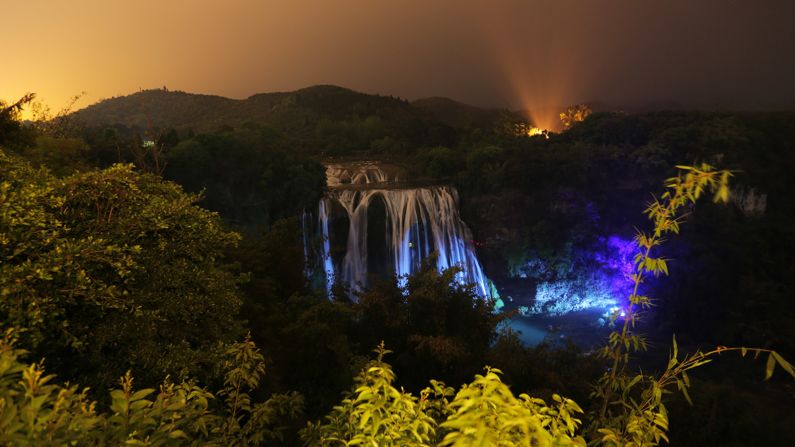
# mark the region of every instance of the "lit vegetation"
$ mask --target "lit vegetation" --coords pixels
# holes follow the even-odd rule
[[[578,104],[567,108],[565,112],[560,113],[559,117],[565,129],[570,128],[577,123],[585,120],[592,113],[591,108],[584,104]]]
[[[158,177],[133,171],[131,166],[117,165],[101,171],[78,173],[60,180],[0,150],[0,316],[0,327],[16,329],[23,346],[68,377],[93,387],[109,385],[132,364],[150,384],[168,374],[207,374],[212,369],[210,356],[218,341],[232,341],[244,332],[234,319],[241,303],[235,291],[242,278],[223,262],[223,253],[236,244],[240,236],[223,228],[218,216],[195,205],[197,197],[183,193],[181,188]]]
[[[258,445],[283,439],[283,426],[278,425],[300,414],[301,398],[296,394],[276,395],[263,402],[255,402],[249,393],[257,387],[264,372],[263,357],[249,340],[229,346],[224,355],[224,385],[214,394],[190,381],[175,383],[167,379],[157,388],[135,389],[132,375],[128,372],[119,381],[120,388],[111,390],[109,408],[103,412],[88,394],[88,390],[71,384],[60,385],[55,382],[55,376],[46,373],[42,363],[21,363],[20,358],[28,353],[16,347],[18,332],[7,330],[0,345],[0,444],[21,446],[64,445],[98,445],[163,446],[197,445],[234,446]]]

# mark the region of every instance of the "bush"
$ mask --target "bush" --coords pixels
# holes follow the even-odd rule
[[[239,235],[224,230],[218,216],[194,205],[198,197],[183,193],[179,187],[154,176],[135,173],[130,166],[118,165],[105,170],[74,175],[60,180],[0,151],[0,270],[0,326],[19,328],[21,344],[39,357],[44,357],[61,374],[99,387],[108,384],[130,367],[142,370],[145,383],[159,380],[166,374],[208,374],[212,367],[214,347],[218,341],[231,340],[242,332],[235,319],[240,304],[236,287],[242,278],[223,263],[223,252],[238,242]]]
[[[47,375],[41,363],[25,364],[19,359],[27,353],[14,347],[17,332],[9,328],[0,342],[0,400],[3,404],[0,422],[0,444],[22,446],[61,445],[128,445],[151,446],[208,445],[258,445],[264,442],[283,439],[284,424],[300,415],[302,398],[295,394],[273,396],[266,401],[255,403],[248,393],[258,385],[264,370],[263,358],[250,340],[230,345],[226,352],[224,387],[214,394],[190,381],[173,383],[166,379],[157,390],[150,388],[134,389],[132,375],[128,372],[119,381],[121,388],[110,390],[110,408],[106,411],[98,410],[98,404],[90,399],[86,390],[74,385],[56,385],[54,375]]]

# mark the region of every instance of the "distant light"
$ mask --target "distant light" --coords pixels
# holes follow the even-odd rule
[[[531,136],[542,135],[546,137],[544,138],[549,138],[548,131],[544,129],[537,127],[531,126],[533,127],[529,127],[526,133],[527,136]]]

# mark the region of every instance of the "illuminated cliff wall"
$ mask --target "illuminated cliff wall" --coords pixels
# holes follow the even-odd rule
[[[436,266],[440,271],[455,266],[459,268],[456,279],[460,284],[471,284],[479,297],[497,298],[496,291],[484,273],[475,252],[470,231],[459,216],[457,191],[449,186],[430,186],[414,187],[404,182],[401,171],[393,166],[362,162],[343,165],[327,165],[328,193],[320,201],[317,212],[304,215],[305,251],[307,255],[310,275],[321,277],[329,294],[333,284],[338,281],[354,292],[367,285],[371,273],[395,274],[402,286],[406,277],[419,269],[424,260],[436,255]]]

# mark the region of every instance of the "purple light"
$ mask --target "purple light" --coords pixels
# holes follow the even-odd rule
[[[629,239],[624,239],[616,235],[612,235],[603,240],[605,247],[604,251],[596,253],[595,259],[600,265],[602,271],[606,278],[609,285],[611,295],[615,298],[617,303],[626,303],[634,285],[631,276],[633,272],[633,264],[632,260],[637,248],[633,240]]]
[[[626,308],[627,300],[634,286],[631,277],[633,270],[633,257],[637,247],[633,240],[624,239],[616,234],[599,240],[594,248],[580,251],[572,257],[579,262],[565,277],[539,282],[536,291],[535,300],[530,312],[553,315],[558,315],[586,309],[603,309],[605,318],[614,315],[622,318],[627,316]],[[531,261],[527,264],[543,266],[544,260],[537,259]]]

